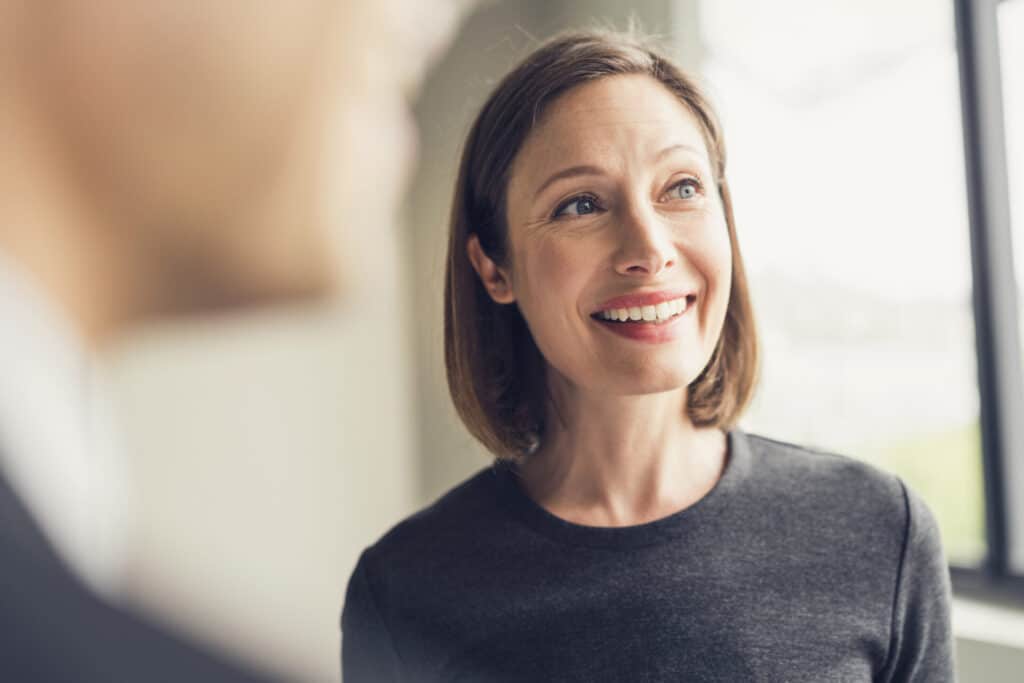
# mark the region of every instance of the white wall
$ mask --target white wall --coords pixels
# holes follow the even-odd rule
[[[415,476],[410,409],[411,383],[398,287],[378,292],[373,302],[352,302],[346,314],[320,313],[264,316],[201,328],[166,330],[123,349],[114,362],[126,444],[134,460],[136,554],[130,580],[133,597],[181,626],[243,656],[278,667],[303,680],[339,679],[339,618],[345,586],[358,552],[414,507]]]

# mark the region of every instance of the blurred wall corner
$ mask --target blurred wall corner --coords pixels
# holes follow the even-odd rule
[[[404,240],[408,293],[413,313],[409,331],[413,339],[415,383],[414,426],[418,481],[416,494],[419,504],[426,504],[488,461],[487,457],[463,428],[451,404],[446,383],[443,354],[443,286],[448,217],[461,148],[475,114],[496,82],[532,44],[532,35],[538,25],[544,3],[515,1],[484,3],[467,20],[450,49],[426,81],[414,110],[420,133],[420,158],[406,206]]]

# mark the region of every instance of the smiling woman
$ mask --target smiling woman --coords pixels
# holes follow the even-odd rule
[[[726,179],[723,138],[710,104],[682,71],[633,36],[573,32],[542,45],[500,83],[477,118],[465,146],[453,204],[445,297],[446,358],[451,395],[467,428],[496,455],[496,462],[392,530],[363,554],[349,584],[343,619],[343,667],[346,681],[845,680],[952,681],[948,574],[934,517],[921,499],[898,478],[855,460],[745,433],[735,426],[756,385],[757,339]]]
[[[709,107],[690,82],[664,64],[654,74],[596,69],[587,82],[569,68],[550,81],[546,101],[559,101],[529,128],[531,109],[523,109],[510,127],[526,131],[513,162],[505,170],[490,165],[473,174],[467,192],[507,211],[490,221],[470,206],[453,228],[450,250],[449,371],[456,403],[474,433],[497,452],[515,452],[544,432],[549,417],[542,393],[516,390],[517,377],[495,373],[514,352],[507,345],[537,345],[543,389],[565,389],[564,379],[579,387],[613,384],[616,393],[647,394],[692,384],[687,411],[694,425],[729,425],[750,397],[756,369],[756,340],[742,265],[729,211],[720,134]],[[467,157],[494,137],[492,128],[507,125],[505,104],[496,99],[482,114],[467,146]],[[529,335],[506,335],[503,328],[517,327],[519,315],[529,323]],[[488,176],[507,174],[502,196],[486,197],[487,188],[503,188]],[[494,302],[519,305],[499,308],[479,296],[478,274]],[[655,343],[643,348],[616,341],[616,337]],[[459,244],[467,244],[473,271],[459,252]],[[531,64],[542,69],[545,55],[542,50]],[[468,347],[494,350],[483,354],[461,352]],[[672,301],[685,305],[669,320]],[[507,419],[509,414],[527,416],[526,424]],[[493,404],[489,399],[504,384],[508,387]],[[478,402],[485,415],[473,415]],[[726,383],[724,366],[733,367]],[[496,318],[493,326],[480,316]]]

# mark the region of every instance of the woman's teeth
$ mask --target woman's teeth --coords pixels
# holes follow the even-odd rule
[[[617,321],[662,322],[670,319],[684,312],[687,308],[687,298],[682,298],[647,306],[612,309],[602,311],[597,315],[604,320]]]

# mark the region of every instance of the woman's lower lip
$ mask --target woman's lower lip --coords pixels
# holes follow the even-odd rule
[[[682,330],[680,322],[690,315],[692,305],[682,313],[663,323],[640,322],[628,321],[624,322],[595,319],[596,322],[606,329],[621,336],[638,341],[652,343],[662,343],[674,340],[680,336]]]

